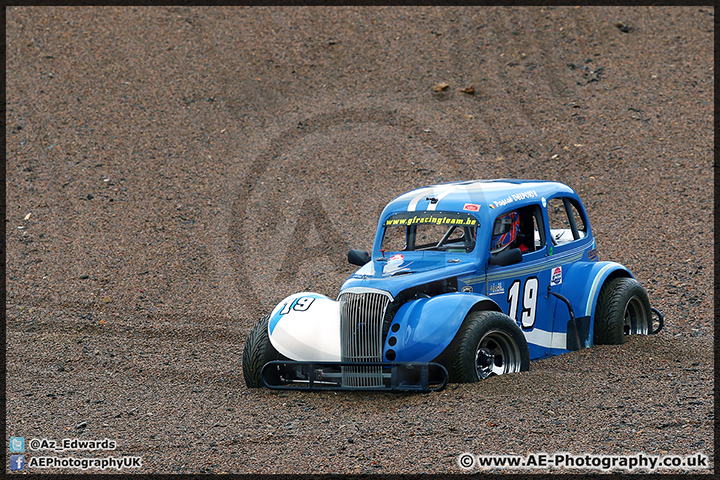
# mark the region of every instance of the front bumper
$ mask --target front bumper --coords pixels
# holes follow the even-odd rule
[[[271,389],[284,390],[339,390],[401,392],[426,392],[442,390],[447,385],[448,373],[444,366],[431,362],[320,362],[298,361],[274,361],[264,364],[261,373],[261,378],[264,385]],[[355,375],[364,368],[372,369],[374,373],[380,371],[382,381],[370,386],[348,386],[343,381],[343,373],[352,370]]]

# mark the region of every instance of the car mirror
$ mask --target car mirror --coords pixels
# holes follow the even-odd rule
[[[518,248],[513,248],[500,252],[497,254],[490,257],[489,262],[490,265],[507,266],[519,263],[522,261],[522,251]]]
[[[371,258],[368,252],[354,249],[350,249],[348,253],[348,263],[359,266],[363,266],[369,262],[370,262]]]

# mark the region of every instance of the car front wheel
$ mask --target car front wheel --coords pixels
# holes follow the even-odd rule
[[[246,384],[249,388],[256,388],[264,386],[261,379],[262,367],[268,362],[279,359],[279,355],[269,340],[268,329],[269,315],[266,315],[257,322],[249,334],[244,347],[242,363],[244,377]]]
[[[448,370],[450,383],[465,383],[476,382],[495,375],[529,370],[529,351],[524,335],[516,323],[509,317],[499,312],[491,311],[475,311],[468,315],[452,343],[450,349],[451,358]]]

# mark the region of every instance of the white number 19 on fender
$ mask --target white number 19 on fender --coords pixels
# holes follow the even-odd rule
[[[307,310],[313,302],[315,298],[309,297],[301,297],[293,302],[289,302],[284,305],[282,310],[280,311],[280,315],[288,314],[291,310],[298,311],[302,312]]]
[[[507,299],[510,305],[508,314],[511,318],[520,320],[522,327],[528,329],[534,326],[536,314],[538,287],[539,283],[537,277],[529,277],[525,283],[522,298],[522,303],[523,307],[520,318],[518,319],[518,308],[520,297],[520,292],[521,280],[514,281],[509,290]]]

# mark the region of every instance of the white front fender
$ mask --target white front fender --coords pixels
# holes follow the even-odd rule
[[[269,338],[272,345],[279,353],[292,360],[299,361],[341,361],[340,344],[340,323],[339,302],[320,294],[309,292],[302,292],[287,297],[275,307],[270,316],[268,327]]]

